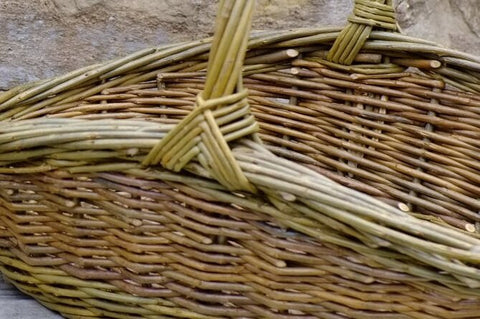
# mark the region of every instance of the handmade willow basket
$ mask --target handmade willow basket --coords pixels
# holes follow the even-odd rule
[[[92,66],[56,78],[18,87],[0,95],[0,271],[20,290],[69,318],[480,318],[480,173],[480,58],[396,33],[391,1],[357,1],[348,27],[248,33],[254,1],[221,0],[214,38],[144,50],[124,58]]]

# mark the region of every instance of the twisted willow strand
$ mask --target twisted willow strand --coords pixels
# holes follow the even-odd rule
[[[341,31],[326,58],[333,62],[348,65],[352,64],[355,58],[372,32],[373,26],[395,31],[396,29],[396,20],[391,0],[355,0],[353,14],[349,17],[347,26]]]

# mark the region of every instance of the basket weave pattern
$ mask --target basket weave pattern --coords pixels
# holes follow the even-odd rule
[[[0,96],[0,164],[0,270],[16,287],[69,318],[478,318],[480,306],[480,239],[477,230],[480,219],[479,153],[480,99],[480,59],[395,33],[367,30],[370,39],[361,44],[362,51],[345,55],[346,60],[331,60],[331,44],[350,28],[364,30],[353,17],[346,29],[326,28],[257,33],[250,37],[241,81],[234,75],[237,92],[248,89],[248,104],[259,128],[243,112],[238,118],[244,124],[217,125],[250,186],[230,186],[219,178],[227,168],[214,169],[202,162],[175,163],[168,170],[158,165],[160,160],[142,166],[162,140],[200,104],[197,97],[208,89],[208,53],[213,45],[211,39],[145,50],[124,58],[79,70],[58,78],[16,88]],[[212,118],[225,119],[221,109],[211,108]],[[239,125],[249,131],[236,131]]]

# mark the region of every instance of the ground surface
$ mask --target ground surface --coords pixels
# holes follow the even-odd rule
[[[23,295],[10,285],[4,282],[2,277],[0,275],[0,319],[60,319],[61,317],[43,307],[35,301],[27,296]]]
[[[58,75],[77,68],[115,57],[119,57],[143,48],[161,44],[203,38],[212,32],[216,1],[204,0],[39,0],[32,1],[17,0],[1,0],[0,5],[0,91],[25,82]],[[480,0],[396,0],[399,23],[404,33],[433,40],[446,46],[480,55]],[[271,29],[333,25],[343,25],[351,9],[352,0],[258,0],[254,29]],[[59,318],[43,307],[15,291],[0,279],[0,319]]]

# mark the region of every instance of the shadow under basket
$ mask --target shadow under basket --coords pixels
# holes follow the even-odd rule
[[[158,142],[195,108],[198,96],[205,88],[211,39],[147,49],[124,58],[92,66],[55,78],[15,88],[0,95],[0,272],[20,290],[68,318],[383,318],[480,318],[480,62],[479,58],[393,32],[373,31],[350,66],[333,62],[327,54],[342,28],[321,28],[254,33],[250,36],[243,68],[243,86],[248,89],[248,105],[259,126],[254,138],[231,142],[232,153],[255,190],[232,190],[218,182],[195,160],[179,171],[169,170],[158,164],[146,166],[141,163]],[[231,125],[220,126],[228,143],[235,138]],[[217,115],[225,123],[230,113]]]

